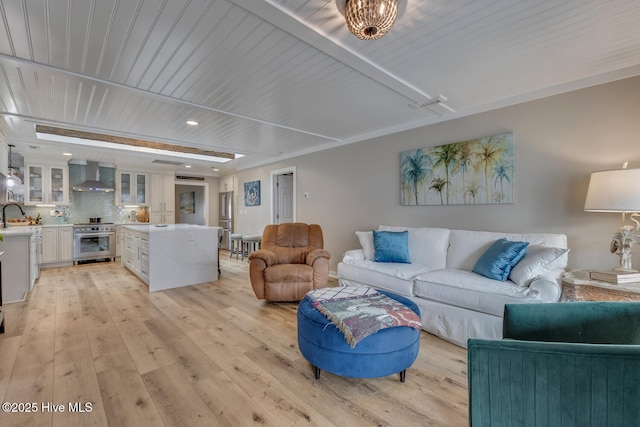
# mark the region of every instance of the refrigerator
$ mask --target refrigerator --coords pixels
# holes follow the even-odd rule
[[[231,247],[231,235],[233,232],[233,224],[232,220],[233,214],[233,191],[223,192],[219,193],[219,225],[223,230],[223,238],[220,248],[229,250]]]

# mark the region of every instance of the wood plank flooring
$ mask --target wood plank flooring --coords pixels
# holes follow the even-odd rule
[[[221,254],[222,276],[219,281],[149,294],[147,286],[117,263],[99,263],[41,270],[41,276],[26,302],[4,305],[6,332],[0,335],[0,394],[2,401],[14,403],[15,412],[0,411],[0,426],[289,426],[293,425],[344,426],[467,426],[466,350],[422,332],[419,357],[408,371],[405,384],[400,382],[397,375],[372,379],[341,378],[326,372],[316,381],[309,363],[301,356],[297,346],[296,303],[268,303],[255,299],[248,278],[248,264]]]

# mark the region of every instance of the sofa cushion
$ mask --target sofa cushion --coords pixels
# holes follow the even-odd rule
[[[481,256],[474,267],[473,272],[480,274],[491,279],[505,281],[509,275],[512,268],[524,257],[528,244],[527,242],[518,241],[514,242],[503,238],[494,242]]]
[[[461,270],[443,269],[420,274],[415,280],[414,292],[416,296],[467,309],[502,317],[504,309],[504,304],[522,302],[539,302],[539,294],[536,290],[524,287],[520,287],[509,281],[499,281],[487,278],[472,272]]]
[[[400,231],[396,232],[392,231],[385,231],[373,230],[374,250],[374,259],[376,262],[399,263],[411,263],[408,245],[408,231]]]
[[[497,240],[501,238],[506,238],[512,241],[525,241],[532,245],[540,245],[550,247],[566,248],[567,244],[566,235],[562,234],[532,233],[525,233],[521,234],[463,230],[451,230],[449,238],[449,248],[446,254],[446,268],[466,270],[471,271],[482,254]]]
[[[374,259],[374,248],[373,231],[356,231],[355,233],[359,240],[365,259],[372,260]]]
[[[420,264],[384,263],[380,263],[368,260],[353,260],[349,262],[342,262],[338,264],[337,275],[340,280],[341,285],[352,285],[365,284],[375,288],[389,291],[406,296],[413,296],[413,277],[430,270],[429,267]]]
[[[519,286],[529,286],[531,280],[548,272],[555,269],[564,269],[567,265],[569,249],[550,247],[546,247],[538,245],[530,245],[527,249],[526,253],[523,259],[513,267],[508,278]]]
[[[408,239],[409,253],[412,263],[428,266],[432,270],[445,268],[446,264],[447,250],[449,246],[450,229],[427,227],[416,227],[390,226],[380,225],[377,230],[388,231],[408,231]]]

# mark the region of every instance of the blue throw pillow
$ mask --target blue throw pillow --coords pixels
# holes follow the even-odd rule
[[[512,268],[524,257],[529,242],[520,242],[508,241],[505,237],[493,243],[483,254],[479,259],[474,267],[473,272],[495,280],[506,281]]]
[[[374,261],[377,262],[404,263],[411,263],[408,247],[408,231],[397,232],[387,231],[381,231],[373,230],[374,248]]]

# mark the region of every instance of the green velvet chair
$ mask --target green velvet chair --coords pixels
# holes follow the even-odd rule
[[[583,302],[578,303],[528,304],[509,304],[505,306],[502,340],[469,339],[468,347],[469,425],[475,427],[566,426],[640,426],[640,303],[626,302]]]

